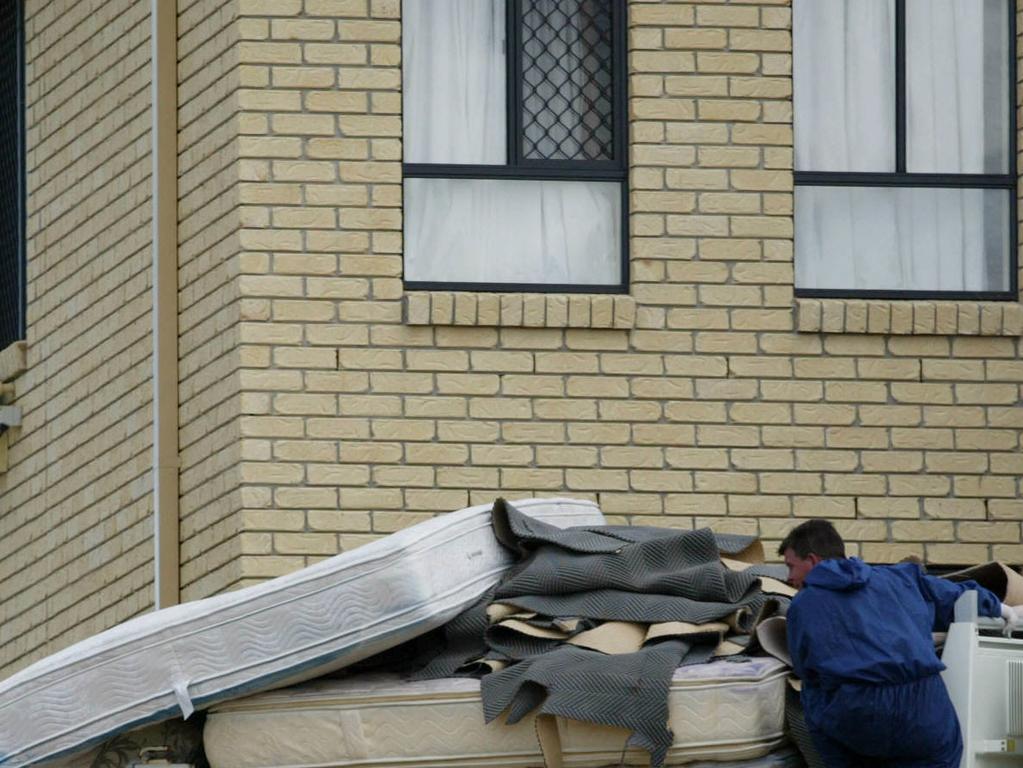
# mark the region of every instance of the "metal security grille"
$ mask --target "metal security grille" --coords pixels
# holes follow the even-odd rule
[[[522,157],[529,160],[609,161],[614,159],[614,123],[613,20],[610,0],[523,0],[521,33],[522,69]]]
[[[22,107],[21,86],[20,0],[0,0],[0,350],[22,337],[23,289],[22,209],[21,116]]]

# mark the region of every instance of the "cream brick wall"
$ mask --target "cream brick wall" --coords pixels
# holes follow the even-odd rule
[[[401,241],[400,3],[388,0],[287,0],[283,2],[240,0],[241,110],[247,130],[241,141],[242,253],[242,442],[245,507],[242,515],[241,566],[246,579],[259,579],[291,571],[312,560],[361,543],[376,533],[408,525],[434,511],[464,506],[469,495],[462,482],[446,488],[430,464],[406,455],[429,445],[437,423],[404,410],[415,392],[433,390],[432,375],[405,366],[406,347],[419,343],[434,346],[431,338],[402,324]],[[423,399],[422,408],[445,408],[444,397]]]
[[[14,381],[17,403],[24,412],[23,428],[9,432],[8,472],[0,474],[0,677],[30,661],[147,609],[152,601],[150,480],[150,361],[149,24],[148,3],[129,0],[84,3],[26,0],[28,371]]]
[[[239,181],[246,168],[239,154],[247,127],[239,111],[241,79],[239,9],[235,0],[178,0],[179,120],[179,224],[180,444],[181,593],[184,600],[206,597],[239,584],[239,511],[243,505],[239,471],[241,459],[240,416],[243,405],[239,380],[242,303],[240,298],[242,194]]]
[[[759,534],[774,543],[801,517],[830,516],[866,558],[885,561],[913,553],[936,561],[966,562],[994,557],[1021,562],[1020,427],[1019,306],[820,302],[797,307],[793,294],[791,13],[789,0],[630,2],[632,298],[502,295],[454,293],[403,294],[401,283],[400,4],[397,0],[242,1],[243,115],[254,132],[241,143],[245,170],[243,321],[244,576],[254,579],[275,575],[443,511],[505,495],[562,494],[592,497],[616,520]]]
[[[793,296],[790,0],[630,2],[632,283],[628,297],[403,292],[402,281],[400,0],[179,0],[182,586],[187,600],[281,574],[442,512],[503,496],[570,495],[596,499],[614,521],[756,533],[774,543],[800,518],[830,516],[864,557],[881,561],[912,554],[943,562],[1022,561],[1020,307],[974,303],[797,302]],[[15,384],[27,420],[8,448],[9,472],[0,475],[0,558],[4,627],[0,674],[151,605],[148,240],[148,3],[108,0],[91,6],[29,0],[30,368]]]
[[[26,1],[28,192],[28,368],[14,383],[16,402],[24,411],[24,426],[11,433],[6,472],[0,471],[0,606],[4,628],[0,642],[0,677],[35,659],[153,607],[151,315],[151,89],[149,0],[115,0],[75,4]],[[239,137],[245,126],[239,116],[238,9],[234,0],[179,0],[179,249],[182,598],[205,597],[239,584],[240,434],[240,248]]]

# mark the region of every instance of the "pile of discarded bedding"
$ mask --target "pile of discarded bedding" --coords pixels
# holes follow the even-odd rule
[[[204,762],[196,747],[193,710],[208,710],[204,744],[213,768],[274,768],[315,764],[325,766],[535,766],[549,760],[582,767],[624,763],[754,760],[749,768],[786,768],[802,763],[784,744],[785,666],[769,658],[748,659],[749,631],[758,619],[784,605],[776,570],[749,562],[763,559],[754,541],[709,533],[602,526],[603,518],[591,502],[537,499],[455,512],[266,584],[144,616],[78,644],[0,683],[0,765],[130,766],[153,737],[139,727],[171,718],[187,732],[188,762]],[[415,682],[346,673],[343,679],[322,678],[327,673],[409,650],[403,643],[417,637],[444,640],[419,675],[443,679]],[[489,671],[480,681],[449,676],[472,669]]]
[[[690,763],[695,760],[753,760],[749,766],[802,766],[784,734],[787,667],[775,658],[749,655],[750,631],[762,616],[783,609],[792,590],[777,580],[780,567],[744,562],[762,560],[762,547],[751,538],[643,527],[586,526],[562,530],[548,525],[499,500],[492,511],[496,538],[519,558],[496,587],[434,637],[440,648],[418,640],[363,666],[391,669],[412,657],[427,664],[410,683],[391,674],[359,673],[254,697],[214,708],[206,725],[206,748],[213,767],[261,768],[308,765],[359,766],[371,756],[375,764],[424,766],[653,765]],[[452,676],[482,672],[481,681]]]
[[[510,725],[528,715],[557,716],[624,729],[632,733],[629,745],[648,750],[654,768],[663,764],[674,739],[669,729],[668,692],[676,669],[742,653],[756,624],[766,615],[783,609],[791,589],[770,576],[778,576],[778,566],[749,565],[742,560],[763,560],[760,543],[747,537],[717,536],[708,529],[683,531],[651,527],[605,526],[562,530],[531,519],[500,498],[494,505],[493,522],[498,541],[521,557],[493,591],[448,627],[448,648],[417,677],[438,679],[480,664],[492,671],[482,677],[483,710],[488,723],[504,713]],[[736,558],[731,569],[722,564],[722,552]],[[769,599],[765,584],[779,595]]]

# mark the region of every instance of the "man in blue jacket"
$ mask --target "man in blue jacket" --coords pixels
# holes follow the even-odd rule
[[[794,670],[801,679],[804,717],[818,751],[829,768],[896,766],[903,768],[958,768],[963,748],[959,722],[939,673],[945,668],[935,653],[931,631],[945,631],[953,619],[955,600],[967,589],[977,590],[980,615],[1005,618],[1009,627],[1016,623],[1015,609],[1002,605],[994,594],[971,581],[956,583],[926,575],[919,565],[910,563],[871,567],[858,558],[846,558],[844,541],[829,521],[811,519],[792,530],[778,548],[789,569],[790,583],[799,589],[787,613],[788,642]]]

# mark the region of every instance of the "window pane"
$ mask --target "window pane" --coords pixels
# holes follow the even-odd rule
[[[3,213],[0,217],[0,350],[24,336],[22,321],[22,293],[24,286],[24,274],[21,220],[22,214],[21,181],[22,177],[21,138],[21,113],[23,108],[20,90],[21,70],[19,63],[21,3],[7,0],[0,4],[0,209]]]
[[[523,158],[540,160],[614,160],[613,133],[613,36],[610,0],[523,0],[522,37],[523,61]]]
[[[907,167],[909,171],[955,173],[1009,173],[1008,149],[1010,124],[1008,70],[1009,64],[1008,8],[1005,0],[907,0]]]
[[[895,107],[894,0],[795,0],[793,9],[795,162],[799,171],[852,171],[891,172],[895,170]]]
[[[404,161],[408,163],[505,164],[507,159],[506,105],[505,0],[403,0],[403,69]]]
[[[987,189],[820,187],[796,187],[796,288],[807,289],[951,291],[1007,291],[1009,287],[1009,214],[1012,197],[1008,190]]]
[[[412,281],[618,285],[621,279],[621,186],[616,182],[448,179],[409,178],[405,180],[405,280]]]

